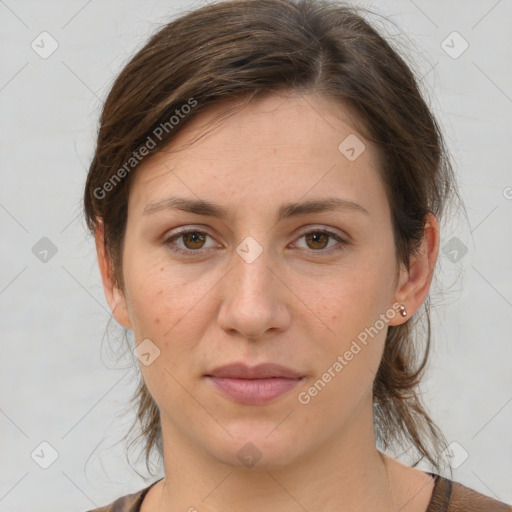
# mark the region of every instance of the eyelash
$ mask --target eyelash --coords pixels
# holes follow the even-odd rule
[[[173,247],[171,246],[174,241],[189,233],[197,233],[201,235],[205,235],[212,238],[207,232],[196,229],[185,229],[168,237],[164,240],[164,244],[168,246],[175,253],[183,255],[188,255],[199,254],[202,249],[193,250],[189,249],[184,249]],[[318,250],[308,249],[314,253],[319,253],[322,255],[329,255],[344,249],[343,246],[348,245],[348,242],[335,233],[325,229],[315,229],[305,232],[300,235],[299,239],[310,234],[324,234],[342,244],[342,247],[337,248],[334,246],[328,249],[320,249]]]

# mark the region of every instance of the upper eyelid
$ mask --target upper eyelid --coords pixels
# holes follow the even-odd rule
[[[209,234],[210,227],[205,226],[198,224],[199,225],[191,224],[185,224],[187,225],[179,226],[175,227],[172,231],[177,230],[175,234],[180,234],[184,232],[193,231],[205,232],[205,233]],[[320,231],[324,230],[333,232],[336,230],[343,231],[338,228],[327,226],[320,224],[311,224],[299,229],[300,233],[303,233],[316,230]]]
[[[339,236],[341,238],[349,238],[349,236],[345,234],[336,233],[335,228],[320,226],[307,226],[300,230],[297,236],[302,236],[311,232],[323,232],[321,231],[327,232],[333,235]],[[198,232],[203,233],[213,238],[208,229],[201,226],[196,227],[192,225],[193,226],[186,226],[175,228],[179,230],[172,234],[168,234],[164,235],[164,238],[168,239],[173,237],[177,237],[183,234],[190,232]]]

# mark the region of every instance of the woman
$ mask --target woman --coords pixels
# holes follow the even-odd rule
[[[422,405],[417,388],[428,357],[430,334],[420,363],[413,345],[414,325],[423,318],[429,326],[428,296],[440,241],[439,221],[456,189],[440,131],[408,67],[383,38],[350,7],[323,1],[251,0],[220,2],[194,11],[166,25],[134,56],[116,80],[103,108],[95,155],[89,170],[85,193],[85,214],[95,238],[105,296],[117,322],[133,332],[142,375],[136,399],[148,458],[153,448],[163,455],[165,477],[138,492],[119,499],[98,511],[295,511],[366,510],[416,512],[512,510],[509,506],[441,476],[446,441]],[[434,468],[432,474],[404,465],[376,448],[377,441],[387,448],[412,446]]]

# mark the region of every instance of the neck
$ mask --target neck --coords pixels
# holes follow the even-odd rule
[[[161,512],[190,511],[213,512],[234,510],[280,512],[295,512],[303,510],[342,510],[348,512],[366,510],[393,511],[399,503],[394,495],[388,469],[390,460],[376,449],[373,428],[372,405],[370,400],[361,405],[358,413],[342,432],[333,431],[330,436],[284,465],[271,464],[263,458],[251,468],[227,464],[208,452],[206,448],[193,444],[189,438],[173,426],[166,418],[162,418],[162,430],[164,442],[165,479],[158,484],[160,488],[154,498],[155,510]]]

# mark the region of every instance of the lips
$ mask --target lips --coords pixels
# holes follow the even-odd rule
[[[251,367],[241,364],[228,365],[217,368],[205,376],[223,396],[235,402],[248,405],[262,405],[273,401],[287,393],[301,382],[305,376],[294,370],[274,363],[266,363]]]
[[[298,379],[304,376],[300,374],[300,373],[284,366],[273,363],[265,363],[252,367],[247,366],[243,364],[239,363],[222,366],[215,369],[209,374],[206,376],[245,379],[254,379],[275,378]]]

